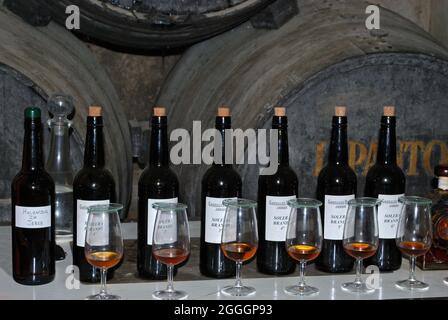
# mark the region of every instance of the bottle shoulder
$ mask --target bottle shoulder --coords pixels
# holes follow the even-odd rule
[[[290,167],[288,166],[284,166],[286,167],[279,167],[276,173],[272,175],[259,175],[259,179],[258,181],[261,186],[261,184],[270,185],[278,185],[285,184],[289,183],[298,184],[298,177],[294,170]]]
[[[76,181],[85,180],[94,180],[98,179],[114,181],[113,177],[110,171],[104,168],[82,168],[81,170],[76,173],[74,180],[74,184]]]
[[[33,187],[42,186],[48,186],[54,190],[55,186],[54,182],[51,176],[44,170],[40,170],[38,171],[31,171],[27,172],[21,171],[16,174],[11,183],[12,188],[24,185],[29,185]]]
[[[240,176],[236,170],[232,167],[210,166],[204,174],[202,179],[202,183],[207,185],[210,184],[222,185],[223,184],[237,184],[242,185],[242,180]]]
[[[391,185],[402,186],[403,190],[406,182],[406,178],[404,172],[396,165],[386,165],[376,164],[370,168],[367,174],[366,179],[366,188],[372,185],[384,186]]]
[[[73,185],[74,191],[79,189],[98,190],[115,188],[115,182],[113,177],[111,173],[106,169],[102,168],[103,169],[93,168],[83,168],[76,174],[73,181]]]
[[[168,166],[169,167],[160,166],[162,167],[151,167],[147,166],[140,175],[139,182],[143,182],[148,181],[155,179],[160,179],[162,178],[176,180],[177,182],[177,176],[173,170]]]
[[[318,179],[319,181],[326,180],[356,180],[356,174],[352,168],[348,165],[328,165],[322,169],[319,174]]]

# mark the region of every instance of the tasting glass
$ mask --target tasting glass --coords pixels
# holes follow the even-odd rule
[[[398,226],[396,239],[396,243],[401,252],[410,258],[410,271],[408,279],[396,282],[396,286],[401,289],[418,291],[422,291],[428,289],[429,285],[416,279],[415,272],[416,258],[425,254],[430,249],[432,240],[431,204],[431,200],[425,198],[413,196],[399,197],[399,202],[403,204]]]
[[[290,200],[289,199],[288,204],[291,208],[286,235],[286,250],[291,258],[299,262],[300,279],[298,284],[286,287],[285,292],[291,295],[300,295],[302,296],[319,294],[319,291],[317,288],[307,285],[305,281],[305,273],[306,263],[315,259],[320,253],[322,246],[322,230],[321,217],[319,208],[323,203],[313,199],[299,198]]]
[[[353,199],[348,202],[348,209],[344,225],[343,240],[343,246],[346,253],[356,259],[356,276],[354,281],[342,284],[342,289],[351,293],[372,293],[375,289],[367,285],[362,278],[362,260],[370,257],[374,255],[378,247],[379,236],[379,232],[377,216],[377,206],[381,204],[381,200],[365,197]]]
[[[117,300],[121,299],[119,296],[107,293],[106,283],[107,273],[107,269],[115,266],[120,262],[123,255],[123,242],[119,215],[119,211],[124,207],[120,204],[113,203],[104,205],[95,205],[88,208],[88,219],[86,228],[85,255],[88,262],[93,266],[101,270],[101,284],[100,293],[87,297],[88,300]]]
[[[188,295],[186,292],[174,289],[173,283],[174,273],[174,266],[185,262],[189,256],[190,252],[190,235],[187,211],[187,205],[180,203],[154,203],[153,208],[157,210],[157,214],[154,227],[152,251],[154,257],[162,263],[167,265],[168,275],[168,282],[166,290],[158,290],[153,293],[153,297],[160,300],[177,300],[186,299]]]
[[[221,248],[225,256],[229,259],[236,262],[236,280],[235,285],[224,287],[221,291],[223,294],[233,296],[246,296],[255,294],[255,288],[243,285],[241,279],[241,270],[243,262],[251,260],[255,256],[258,246],[258,233],[256,213],[256,201],[238,198],[236,199],[227,199],[222,202],[226,208],[221,241]]]

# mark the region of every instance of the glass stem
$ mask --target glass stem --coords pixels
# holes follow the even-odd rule
[[[174,267],[173,265],[169,265],[167,266],[168,270],[168,274],[167,277],[168,283],[166,291],[170,292],[174,292],[173,279]]]
[[[101,268],[101,282],[100,295],[107,295],[106,280],[107,282],[107,269],[105,268]]]
[[[241,262],[237,262],[236,265],[236,278],[235,287],[242,287],[241,274],[242,263]]]
[[[299,277],[300,275],[299,281],[299,285],[300,287],[304,287],[306,286],[305,279],[305,273],[306,263],[305,261],[301,261],[299,264]]]
[[[409,281],[416,281],[415,274],[416,258],[415,256],[411,256],[410,261],[410,268]]]
[[[356,277],[354,282],[358,284],[361,284],[362,282],[362,259],[358,259],[360,258],[356,259]]]

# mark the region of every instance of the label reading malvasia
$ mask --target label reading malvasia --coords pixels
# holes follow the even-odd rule
[[[147,215],[148,213],[147,226],[147,245],[152,245],[155,220],[156,220],[157,210],[152,207],[154,203],[177,203],[179,198],[175,197],[177,198],[161,199],[148,199],[148,208]]]
[[[51,227],[51,206],[49,205],[47,206],[31,207],[19,206],[15,206],[15,226],[21,228],[34,229]]]
[[[268,241],[276,241],[278,242],[286,240],[286,233],[291,209],[288,205],[286,201],[297,198],[293,195],[291,196],[266,196],[266,206],[265,213],[266,211],[265,232],[265,239]]]
[[[335,195],[325,195],[325,201],[324,224],[324,238],[330,240],[343,240],[343,235],[344,225],[348,207],[348,201],[354,199],[356,195],[352,194],[353,195],[345,195],[341,196]]]
[[[81,247],[85,247],[85,241],[87,224],[88,220],[88,208],[95,205],[108,205],[110,202],[110,200],[82,200],[78,199],[77,202],[77,222],[76,220],[77,226],[77,246]]]
[[[222,230],[223,222],[225,215],[226,208],[223,204],[223,201],[227,199],[237,199],[235,198],[226,198],[206,197],[205,226],[205,240],[207,243],[220,244],[221,242]]]
[[[395,239],[400,215],[402,207],[402,204],[397,200],[405,194],[401,194],[389,195],[379,194],[377,199],[383,200],[381,204],[378,208],[379,238],[384,239]]]

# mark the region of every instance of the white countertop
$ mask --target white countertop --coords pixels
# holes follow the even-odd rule
[[[402,269],[392,273],[380,274],[381,288],[371,294],[359,295],[343,292],[340,287],[342,283],[353,280],[355,275],[336,275],[314,276],[307,277],[307,282],[311,285],[318,287],[320,291],[318,295],[311,297],[297,297],[286,295],[283,291],[285,286],[297,283],[297,277],[277,277],[258,279],[244,279],[244,267],[243,270],[243,283],[255,287],[257,291],[255,295],[243,299],[259,299],[266,300],[289,299],[326,299],[330,300],[365,299],[400,299],[448,297],[448,286],[444,285],[443,278],[448,276],[448,271],[422,271],[417,268],[417,277],[430,285],[429,289],[423,293],[398,290],[394,285],[395,281],[407,278],[409,263],[404,259]],[[68,242],[60,244],[68,254],[66,259],[56,263],[56,276],[54,281],[48,284],[39,286],[26,286],[18,284],[12,279],[11,262],[11,236],[10,227],[0,227],[0,299],[82,299],[91,294],[97,293],[99,285],[85,285],[80,282],[79,289],[68,289],[72,286],[65,271],[71,263],[70,247]],[[175,288],[187,291],[189,295],[188,299],[205,299],[209,300],[232,299],[218,293],[222,287],[233,283],[233,279],[219,280],[175,281]],[[120,296],[124,299],[152,299],[152,292],[166,287],[166,281],[123,284],[111,284],[107,286],[109,291]],[[136,239],[136,223],[127,223],[122,225],[125,239]],[[198,236],[199,226],[198,222],[192,222],[191,231],[192,236]],[[66,282],[70,283],[67,289]]]

